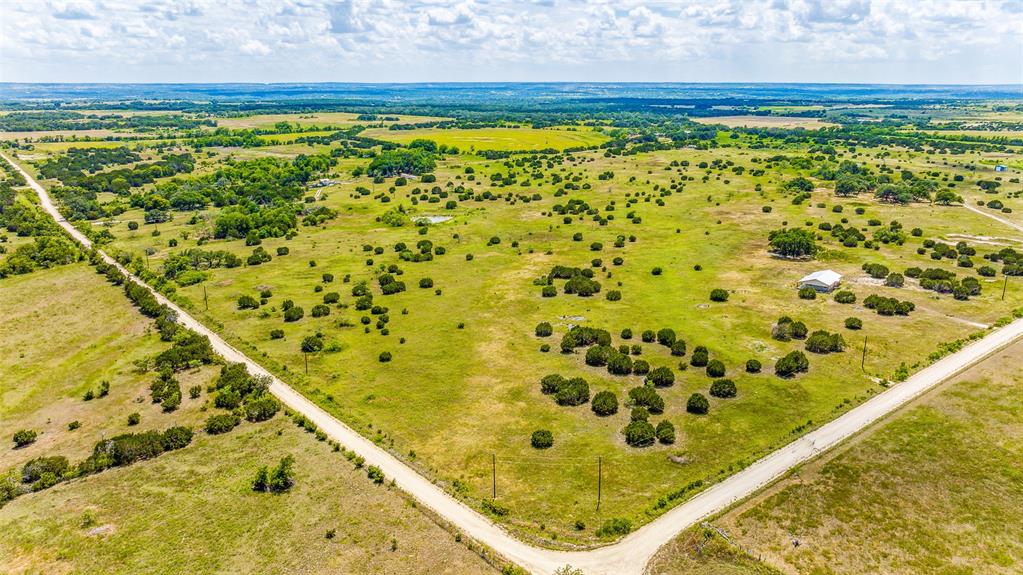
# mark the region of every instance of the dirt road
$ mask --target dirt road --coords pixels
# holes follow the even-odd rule
[[[393,456],[327,413],[243,354],[160,294],[153,292],[158,300],[174,310],[183,325],[209,338],[214,349],[228,361],[244,363],[253,374],[263,374],[272,377],[271,392],[290,408],[306,416],[329,436],[346,447],[365,457],[367,464],[376,465],[402,489],[433,510],[466,534],[534,573],[546,575],[565,565],[579,568],[587,575],[641,575],[648,561],[660,547],[683,530],[747,497],[801,463],[832,447],[935,386],[1023,336],[1023,320],[1017,320],[937,362],[816,430],[776,451],[710,488],[629,535],[616,544],[584,552],[553,551],[532,546],[516,539],[490,520],[457,500]],[[15,164],[38,195],[44,209],[81,244],[91,246],[89,240],[59,215],[46,190],[19,166]],[[117,265],[112,259],[103,254],[105,261]]]

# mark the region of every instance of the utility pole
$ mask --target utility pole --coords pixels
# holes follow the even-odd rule
[[[1003,289],[1001,297],[1001,300],[1004,300],[1006,292],[1007,284],[1009,277],[1008,275],[1004,274],[1004,272],[1003,271],[1004,278]]]
[[[861,361],[861,371],[865,371],[865,360],[867,349],[867,336],[864,337],[863,351]]]
[[[598,455],[598,483],[597,512],[600,508],[602,489],[602,457]]]
[[[203,287],[204,295],[205,310],[209,311],[208,310],[208,298],[207,289],[204,283]]]
[[[303,353],[303,355],[305,363],[305,374],[308,375],[308,353]]]
[[[496,500],[496,454],[492,453],[492,500]]]

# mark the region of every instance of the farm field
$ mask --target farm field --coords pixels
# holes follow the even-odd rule
[[[24,494],[0,507],[0,571],[7,573],[212,573],[235,572],[294,573],[374,572],[399,573],[493,573],[497,571],[398,493],[384,485],[374,485],[363,471],[280,415],[266,423],[244,423],[229,434],[213,436],[199,430],[212,410],[207,394],[183,400],[180,408],[167,414],[148,399],[154,373],[139,373],[137,365],[166,348],[148,320],[132,307],[121,289],[111,286],[83,262],[2,280],[0,358],[9,367],[0,399],[0,433],[7,442],[17,429],[35,429],[40,437],[25,448],[0,450],[0,472],[17,469],[33,458],[60,454],[74,462],[86,458],[96,441],[123,433],[165,429],[173,425],[187,425],[198,429],[192,445],[154,459],[63,482],[42,491]],[[296,487],[282,495],[252,492],[251,479],[259,466],[275,463],[287,454],[295,457]],[[182,387],[210,384],[219,368],[208,366],[178,374]],[[109,394],[85,402],[83,393],[99,388],[101,381],[109,382]],[[125,419],[134,411],[141,416],[139,424],[130,427]]]
[[[367,176],[368,160],[343,154],[324,173],[330,185],[303,190],[308,205],[338,214],[316,225],[301,225],[293,238],[265,237],[258,244],[272,259],[258,265],[204,269],[199,283],[173,283],[178,301],[320,405],[519,534],[548,546],[591,545],[609,538],[597,531],[610,518],[625,518],[637,525],[885,388],[888,382],[921,368],[941,345],[976,334],[1023,305],[1023,284],[981,276],[982,293],[965,301],[923,289],[910,277],[903,288],[888,287],[860,269],[864,263],[882,264],[893,271],[929,266],[958,271],[953,261],[933,261],[924,242],[969,243],[980,257],[1023,242],[1019,231],[960,206],[885,203],[866,196],[840,197],[792,157],[808,157],[806,147],[790,145],[753,149],[741,133],[721,132],[713,149],[656,150],[618,157],[596,150],[561,155],[489,159],[464,151],[438,157],[433,184]],[[223,207],[173,212],[171,220],[147,225],[142,207],[127,205],[114,217],[78,225],[112,233],[108,250],[132,255],[141,266],[159,275],[171,256],[189,249],[224,250],[245,260],[256,248],[212,236]],[[585,349],[559,354],[559,341],[573,325],[607,329],[615,346],[629,345],[630,357],[674,371],[674,385],[657,389],[666,406],[650,420],[673,423],[676,441],[637,449],[626,444],[622,431],[631,419],[627,393],[644,382],[644,375],[617,375],[585,363]],[[861,147],[837,152],[833,161],[859,162],[873,171],[909,171],[945,182],[962,175],[961,192],[970,198],[989,198],[975,182],[997,178],[985,152],[943,157],[900,148]],[[810,372],[789,380],[773,375],[774,361],[805,343],[772,339],[772,326],[781,315],[845,337],[844,353],[809,354]],[[176,177],[183,181],[216,173],[225,166],[264,157],[280,162],[344,147],[292,144],[249,148],[212,148],[199,155],[194,174]],[[620,404],[616,414],[598,418],[589,405],[561,406],[540,391],[540,379],[551,373],[586,378],[591,394],[612,391]],[[696,346],[705,346],[738,387],[735,399],[711,398],[707,416],[685,412],[692,393],[707,394],[714,377],[690,362]],[[768,253],[768,233],[786,226],[817,230],[822,249],[815,260],[782,259]],[[589,298],[568,294],[558,279],[555,298],[542,297],[538,281],[555,266],[590,268],[603,289]],[[820,226],[852,225],[869,237],[893,221],[922,233],[873,248],[845,248]],[[857,302],[839,305],[830,294],[804,301],[795,294],[798,278],[825,267],[838,271]],[[871,294],[911,301],[917,309],[908,316],[880,316],[861,304]],[[642,331],[672,328],[687,348],[681,357],[641,337]],[[425,240],[444,250],[428,261],[406,261],[393,246]],[[525,149],[547,130],[495,128],[510,149]],[[784,184],[803,175],[813,178],[808,198],[797,204]],[[434,142],[462,146],[463,129],[429,129]],[[364,281],[380,310],[359,310],[353,289]],[[407,290],[384,295],[378,281],[388,267]],[[996,195],[1008,206],[1019,206],[1009,179],[1020,175],[1013,169]],[[529,439],[538,428],[551,431],[555,445],[539,451]],[[298,321],[283,321],[285,299],[306,310]],[[268,295],[258,309],[239,309],[239,297]],[[320,350],[305,354],[301,344],[312,335],[324,342]],[[338,294],[321,317],[309,313],[332,293]],[[424,137],[424,130],[390,131],[410,140]],[[536,326],[550,322],[552,336],[536,337]],[[715,287],[728,291],[727,302],[711,301]],[[862,319],[862,330],[845,329],[847,317]],[[762,362],[762,373],[745,372],[750,359]],[[415,226],[413,219],[434,216],[432,225]],[[115,194],[102,194],[100,202],[118,202]],[[607,300],[610,290],[621,292],[621,300]],[[139,187],[145,194],[163,181]],[[565,213],[569,199],[581,208]]]
[[[358,119],[359,114],[343,112],[324,112],[304,114],[257,114],[248,116],[217,118],[217,126],[234,129],[269,128],[280,122],[287,122],[303,126],[350,126],[358,124],[367,124],[420,123],[440,121],[446,119],[441,117],[420,116],[393,114],[383,114],[376,120],[370,121]],[[382,117],[398,118],[394,120],[386,120]]]
[[[718,124],[731,128],[741,127],[758,128],[796,128],[815,129],[838,125],[815,118],[775,116],[745,115],[739,116],[694,117],[693,121],[698,123],[711,125]]]
[[[393,130],[378,128],[366,130],[363,135],[388,141],[406,144],[416,139],[428,139],[436,141],[438,145],[444,144],[466,150],[540,150],[550,148],[560,150],[568,148],[592,146],[607,141],[607,137],[589,128],[580,127],[575,129],[563,128],[502,128],[452,129],[426,128],[411,130]]]
[[[1017,511],[1023,504],[1018,462],[1022,456],[1020,398],[1023,380],[1019,367],[1023,352],[1023,344],[1017,343],[971,369],[826,457],[807,465],[769,489],[713,521],[738,543],[784,573],[950,573],[954,572],[1017,573],[1023,563],[1023,547],[1017,535],[1023,528]],[[662,550],[651,566],[654,572],[669,574],[689,572],[668,567],[685,556],[669,547]]]

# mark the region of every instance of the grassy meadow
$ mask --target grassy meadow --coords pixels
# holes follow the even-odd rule
[[[262,265],[210,270],[207,282],[177,289],[179,299],[228,339],[337,416],[477,506],[492,495],[492,457],[497,463],[497,501],[509,514],[495,517],[518,533],[550,546],[587,545],[600,541],[595,530],[610,517],[626,517],[636,526],[665,511],[669,495],[692,483],[716,481],[882,390],[903,364],[913,371],[940,345],[976,333],[1023,305],[1023,283],[1011,281],[1001,301],[1001,278],[981,278],[983,294],[964,302],[923,289],[910,279],[904,288],[884,287],[860,270],[864,262],[882,263],[896,272],[915,265],[975,274],[915,253],[924,240],[967,241],[982,255],[1023,241],[1018,231],[964,208],[921,204],[894,206],[863,197],[837,198],[822,182],[805,203],[795,206],[780,184],[803,173],[773,156],[806,154],[805,147],[686,149],[607,157],[600,151],[578,152],[558,163],[518,166],[469,154],[469,149],[534,149],[592,144],[605,137],[587,129],[432,129],[364,131],[364,135],[406,142],[419,137],[459,147],[463,154],[443,157],[435,172],[441,191],[461,185],[494,200],[412,204],[413,190],[433,187],[413,180],[403,187],[352,174],[367,160],[341,159],[330,175],[339,183],[307,192],[315,202],[339,211],[337,218],[315,227],[302,226],[294,239],[265,238],[261,245],[272,255],[282,246],[290,252]],[[558,341],[573,324],[608,329],[617,345],[637,345],[651,367],[668,366],[676,371],[675,385],[658,391],[667,404],[663,416],[677,428],[677,442],[640,449],[627,446],[621,432],[630,419],[626,393],[643,382],[642,376],[615,376],[584,364],[584,353],[559,354]],[[842,221],[872,234],[871,219],[925,230],[901,246],[844,248],[826,233],[816,261],[782,260],[767,253],[767,234],[775,228]],[[147,249],[152,270],[172,252],[194,247],[219,210],[211,208],[196,215],[176,212],[171,222],[128,230],[128,221],[142,222],[142,210],[131,209],[107,224],[116,238],[110,248],[140,254]],[[771,325],[782,315],[845,336],[847,351],[828,355],[809,354],[810,372],[788,380],[773,375],[774,361],[804,343],[772,340]],[[964,196],[976,179],[992,177],[991,165],[967,170],[984,155],[938,156],[901,148],[840,151],[839,158],[877,166],[965,175]],[[613,391],[621,404],[616,415],[597,418],[588,404],[563,408],[539,391],[539,378],[551,373],[585,377],[592,393]],[[706,394],[713,378],[687,361],[698,344],[724,363],[739,392],[735,399],[710,398],[709,415],[687,414],[685,401],[694,391]],[[534,281],[556,265],[592,268],[602,292],[587,298],[564,294],[544,299]],[[828,267],[839,272],[858,302],[842,306],[826,295],[810,301],[797,298],[796,283],[805,274]],[[197,166],[201,174],[228,157],[290,156],[327,150],[327,146],[289,145],[215,150]],[[355,310],[351,287],[364,280],[373,288],[374,304],[388,308],[388,334],[361,323],[368,312]],[[912,301],[917,310],[907,317],[883,317],[861,306],[871,293]],[[425,239],[447,250],[429,262],[401,262],[392,246]],[[641,331],[673,328],[688,345],[686,357],[672,357],[664,346],[640,341]],[[388,226],[377,219],[399,205],[410,216],[451,216],[426,228]],[[397,264],[408,291],[382,296],[375,280],[381,265]],[[612,218],[603,227],[584,214],[565,216],[551,213],[571,197]],[[284,323],[280,304],[288,298],[308,310],[301,321]],[[308,311],[332,291],[341,295],[328,316],[313,319]],[[214,241],[202,246],[246,256],[253,251],[241,241]],[[530,446],[530,434],[539,428],[552,431],[555,446],[541,451]],[[260,310],[238,310],[239,296],[273,293]],[[330,350],[303,356],[301,340],[321,333]],[[494,187],[490,176],[515,170],[520,184]],[[554,173],[581,188],[555,198]],[[533,330],[540,321],[552,323],[554,336],[538,339]],[[861,331],[847,331],[842,324],[850,315],[864,320]],[[711,302],[709,292],[716,287],[729,291],[728,302]],[[763,362],[762,374],[743,373],[749,358]],[[596,507],[598,456],[602,466],[602,502]],[[747,168],[739,174],[727,165],[698,167],[716,160]],[[869,342],[864,371],[860,368],[863,337]],[[621,301],[605,300],[608,290],[620,290]],[[628,342],[618,335],[627,327],[635,335]],[[670,195],[651,191],[677,184]],[[423,278],[434,280],[431,289],[418,287]],[[372,190],[368,197],[354,193],[357,186]],[[284,338],[270,339],[273,329],[284,330]],[[724,132],[718,143],[734,142]],[[382,364],[382,351],[394,357]]]
[[[502,127],[500,128],[481,128],[459,129],[425,128],[410,130],[391,130],[384,128],[373,128],[365,131],[360,135],[403,144],[406,144],[416,139],[427,139],[435,141],[439,145],[444,144],[468,151],[477,150],[531,150],[554,149],[562,150],[567,148],[593,146],[608,140],[606,136],[589,128],[579,127],[545,128],[541,129],[521,127]]]
[[[730,534],[733,540],[782,572],[833,574],[884,573],[898,574],[925,573],[1018,573],[1023,565],[1022,521],[1018,511],[1023,505],[1023,480],[1018,463],[1023,457],[1020,398],[1023,380],[1019,367],[1023,344],[1015,343],[824,458],[803,466],[773,487],[713,521]],[[692,572],[667,566],[684,565],[686,536],[660,551],[651,566],[652,572],[668,574]]]
[[[0,471],[5,472],[39,456],[63,455],[75,463],[88,455],[98,440],[120,434],[187,424],[198,430],[190,446],[150,460],[62,483],[41,492],[24,494],[0,508],[0,573],[338,573],[495,573],[494,569],[402,496],[384,485],[376,486],[346,459],[280,415],[266,423],[244,423],[227,435],[209,436],[199,430],[210,412],[205,390],[197,400],[186,396],[177,412],[165,413],[149,399],[148,387],[155,375],[138,371],[135,364],[166,348],[147,320],[132,307],[121,289],[109,285],[86,264],[74,264],[1,280],[0,362],[7,367],[0,392],[0,434],[6,443],[0,451]],[[258,466],[271,465],[289,453],[296,458],[297,484],[288,494],[274,495],[253,492],[249,485]],[[183,390],[197,384],[206,387],[218,369],[214,366],[178,374]],[[28,447],[11,450],[10,437],[19,429],[36,429],[40,438]],[[110,384],[110,395],[85,401],[82,395],[106,379]],[[126,416],[139,412],[141,423],[129,427]],[[73,420],[81,427],[68,429]]]

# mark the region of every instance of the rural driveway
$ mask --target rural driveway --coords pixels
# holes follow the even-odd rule
[[[214,349],[228,361],[244,363],[253,374],[268,375],[272,380],[270,391],[291,409],[306,416],[329,436],[366,459],[367,464],[376,465],[401,488],[421,503],[429,507],[462,532],[536,574],[548,575],[558,568],[569,564],[589,575],[641,575],[647,563],[659,548],[683,530],[749,496],[801,463],[832,447],[927,391],[1023,336],[1023,319],[1012,322],[931,365],[830,422],[757,461],[745,469],[714,485],[612,545],[581,552],[554,551],[536,547],[518,540],[486,517],[459,501],[418,473],[320,408],[223,340],[159,293],[154,292],[155,298],[175,311],[181,324],[209,338]],[[14,164],[39,196],[42,206],[69,234],[86,247],[92,243],[59,214],[45,189],[18,165]],[[145,285],[101,251],[102,258],[139,283]]]

